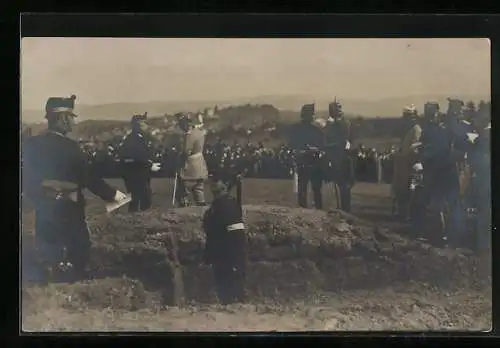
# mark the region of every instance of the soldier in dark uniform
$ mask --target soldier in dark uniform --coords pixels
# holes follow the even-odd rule
[[[46,105],[46,118],[48,122],[48,131],[26,140],[23,149],[24,166],[23,175],[23,185],[24,193],[34,206],[36,215],[35,230],[35,240],[38,259],[42,265],[41,276],[49,281],[62,274],[71,275],[73,279],[79,279],[85,276],[91,244],[86,222],[84,197],[82,191],[86,188],[96,195],[109,202],[123,200],[125,195],[107,184],[87,161],[77,142],[65,136],[71,131],[76,116],[73,112],[76,96],[70,98],[49,98]],[[60,265],[68,267],[71,272],[60,273]]]
[[[160,168],[159,164],[155,162],[155,155],[150,137],[147,132],[148,127],[146,123],[147,117],[147,112],[143,115],[133,115],[131,122],[132,131],[124,136],[117,150],[117,155],[121,162],[122,175],[124,180],[127,191],[131,194],[132,198],[128,210],[132,213],[149,209],[152,203],[152,193],[150,184],[152,171],[158,171]]]
[[[492,217],[491,213],[492,209],[491,198],[491,162],[490,143],[491,121],[486,124],[487,120],[480,120],[475,124],[478,136],[475,140],[471,139],[473,145],[469,153],[469,161],[471,165],[473,173],[472,184],[474,188],[477,211],[476,242],[475,249],[481,261],[484,265],[480,271],[486,276],[490,276],[491,258],[491,229]]]
[[[315,108],[314,104],[305,104],[301,110],[301,121],[292,127],[290,136],[289,147],[295,151],[295,164],[298,176],[298,202],[300,207],[307,208],[307,192],[309,181],[311,183],[314,199],[314,204],[317,210],[323,208],[321,191],[323,178],[323,167],[322,169],[323,160],[321,151],[323,147],[324,137],[321,129],[313,124],[314,118]]]
[[[330,118],[325,130],[325,146],[329,162],[331,171],[330,175],[332,180],[339,186],[341,209],[350,213],[351,207],[351,189],[354,183],[354,167],[349,152],[351,143],[350,124],[343,116],[341,104],[336,100],[329,105],[329,114]]]
[[[457,164],[459,158],[464,156],[462,146],[457,139],[461,139],[461,126],[455,116],[449,114],[445,117],[440,119],[437,111],[433,114],[429,111],[429,117],[423,128],[421,139],[422,147],[420,155],[424,171],[424,183],[432,211],[440,214],[441,223],[446,226],[446,234],[441,236],[435,236],[438,243],[442,243],[446,240],[453,244],[460,244],[464,236],[465,216],[460,198],[460,187]]]
[[[241,206],[234,197],[229,194],[227,187],[227,183],[215,175],[211,181],[211,188],[214,198],[210,207],[203,216],[203,228],[206,234],[206,245],[204,259],[205,263],[212,265],[217,294],[219,299],[222,304],[228,304],[236,302],[243,302],[245,299],[245,282],[247,254],[247,242],[244,223],[243,223]]]

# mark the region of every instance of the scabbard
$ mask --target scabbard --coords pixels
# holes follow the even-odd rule
[[[236,181],[236,196],[238,204],[240,207],[241,209],[242,205],[242,182],[241,178],[237,178]]]
[[[297,171],[295,168],[293,175],[293,191],[294,193],[298,193],[298,176]]]

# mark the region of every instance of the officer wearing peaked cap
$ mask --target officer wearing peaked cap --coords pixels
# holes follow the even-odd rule
[[[296,169],[298,176],[298,202],[300,207],[307,208],[308,204],[307,199],[307,193],[310,181],[313,190],[314,202],[316,209],[323,209],[321,189],[323,177],[322,162],[322,151],[324,140],[322,131],[313,124],[315,111],[315,104],[304,104],[301,109],[301,121],[292,126],[290,133],[289,147],[294,150],[295,154]]]
[[[73,111],[76,97],[66,98],[53,97],[48,99],[45,110],[48,123],[48,131],[27,139],[23,147],[23,189],[26,196],[34,205],[36,218],[35,227],[35,239],[37,255],[43,266],[39,275],[49,281],[62,274],[71,275],[76,279],[84,277],[91,244],[86,223],[84,195],[82,191],[86,188],[107,202],[119,201],[125,198],[124,194],[108,185],[97,173],[94,167],[89,165],[77,142],[65,136],[72,130],[76,116]],[[72,272],[58,272],[64,270]]]
[[[160,170],[160,164],[155,162],[155,156],[150,135],[148,134],[147,113],[140,115],[134,115],[131,120],[131,131],[124,136],[117,150],[118,157],[121,161],[122,173],[126,188],[131,195],[132,200],[129,205],[129,212],[133,213],[146,210],[150,208],[152,203],[152,192],[150,184],[152,173]]]
[[[344,117],[341,104],[336,100],[329,105],[329,116],[330,120],[325,130],[325,142],[326,150],[330,166],[329,169],[329,176],[339,187],[341,209],[348,212],[351,210],[351,189],[354,183],[354,169],[351,157],[349,156],[349,152],[351,143],[350,124]]]

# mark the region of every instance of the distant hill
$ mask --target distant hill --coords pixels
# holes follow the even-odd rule
[[[173,101],[152,101],[136,103],[125,102],[99,105],[77,105],[76,113],[80,116],[79,121],[90,120],[128,120],[133,114],[148,111],[149,115],[155,116],[182,111],[194,111],[217,105],[221,106],[251,104],[270,104],[281,110],[298,111],[304,103],[315,102],[318,110],[327,110],[329,102],[333,100],[334,96],[319,96],[297,95],[280,96],[274,95],[266,95],[249,98],[237,98],[230,100],[194,101],[177,102]],[[430,100],[437,101],[445,108],[447,95],[420,95],[415,96],[397,97],[377,100],[347,99],[337,96],[343,107],[344,113],[352,115],[361,115],[365,117],[400,117],[404,105],[415,104],[421,111],[425,102]],[[21,120],[26,123],[41,122],[43,118],[43,109],[38,110],[22,110]],[[489,100],[491,96],[483,96],[479,95],[469,96],[451,95],[464,100],[473,100],[477,102],[482,99]]]

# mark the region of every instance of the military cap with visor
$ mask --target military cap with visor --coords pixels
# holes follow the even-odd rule
[[[46,114],[47,115],[58,113],[64,113],[74,117],[78,117],[74,112],[75,101],[76,99],[76,95],[72,95],[72,96],[68,98],[60,97],[51,97],[47,100],[45,108]]]

